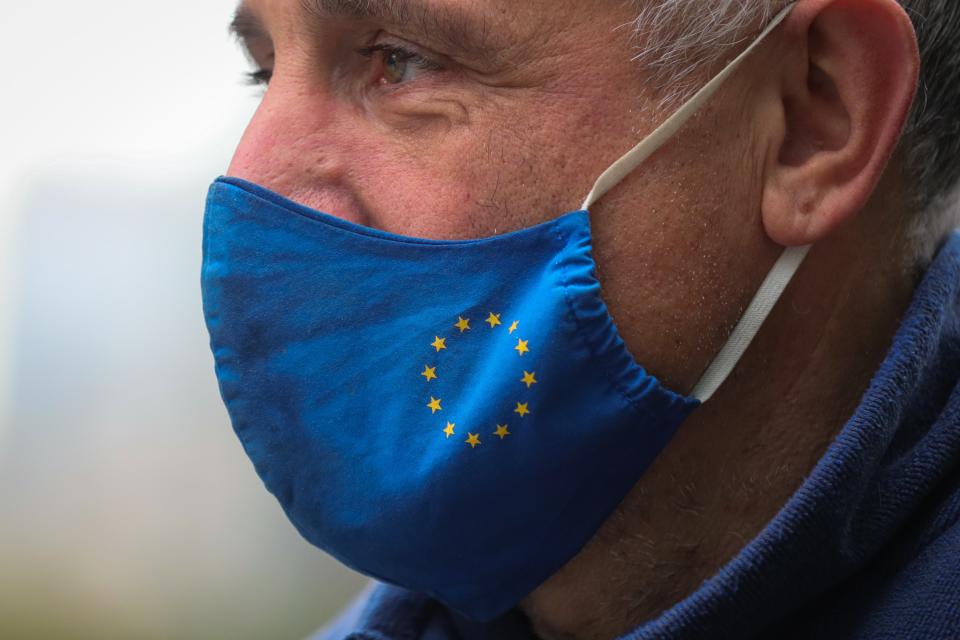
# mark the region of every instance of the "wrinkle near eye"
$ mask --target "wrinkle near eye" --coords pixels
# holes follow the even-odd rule
[[[414,143],[420,152],[436,137],[449,133],[453,129],[471,125],[471,107],[467,101],[451,97],[426,99],[414,96],[409,96],[399,100],[383,101],[369,106],[367,110],[370,114],[386,127]]]

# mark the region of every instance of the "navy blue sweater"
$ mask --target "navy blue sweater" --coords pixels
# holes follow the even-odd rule
[[[684,600],[626,635],[623,639],[776,638],[937,640],[960,639],[960,233],[952,235],[922,280],[889,352],[856,411],[803,484],[765,528],[730,561]],[[534,638],[524,617],[517,610],[488,625],[469,622],[428,597],[373,582],[337,620],[315,636],[316,640],[525,640]]]

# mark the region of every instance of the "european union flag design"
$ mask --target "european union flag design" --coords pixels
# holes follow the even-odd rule
[[[659,453],[697,402],[666,389],[631,358],[602,300],[591,253],[589,216],[581,210],[529,229],[484,240],[451,242],[407,238],[362,227],[302,206],[242,180],[222,178],[210,189],[205,224],[203,279],[204,306],[222,394],[238,436],[264,482],[304,537],[351,567],[387,583],[430,594],[473,619],[490,619],[510,608],[579,551]]]
[[[490,328],[475,330],[470,318],[459,316],[446,337],[436,336],[430,346],[437,351],[428,358],[431,362],[443,364],[425,365],[420,375],[425,379],[430,400],[426,405],[434,417],[441,411],[446,417],[436,422],[437,428],[445,420],[442,433],[448,439],[465,434],[464,443],[475,449],[483,444],[485,438],[504,440],[513,434],[510,430],[512,424],[516,429],[531,412],[532,388],[539,383],[536,372],[524,369],[523,357],[532,361],[530,341],[521,337],[520,320],[514,320],[507,328],[501,319],[504,314],[491,312],[484,321]],[[512,386],[514,394],[518,399],[513,407],[503,406],[498,413],[495,409],[489,412],[500,417],[489,424],[461,424],[458,430],[456,401],[444,408],[442,397],[458,398],[458,390],[471,383],[462,374],[468,367],[458,366],[460,361],[474,359],[477,349],[505,349],[514,342],[515,357],[503,361],[504,370],[497,373],[504,387]],[[437,370],[442,370],[444,374],[442,380]]]

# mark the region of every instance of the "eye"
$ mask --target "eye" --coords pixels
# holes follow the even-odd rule
[[[417,52],[394,44],[380,43],[358,50],[359,54],[376,62],[377,66],[374,71],[375,81],[380,84],[391,85],[408,84],[418,79],[423,73],[443,70],[442,66]]]
[[[253,86],[267,86],[271,80],[273,71],[270,69],[259,69],[252,72],[248,72],[244,74],[244,80],[246,84]]]

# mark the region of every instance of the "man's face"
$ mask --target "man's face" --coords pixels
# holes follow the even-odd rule
[[[664,119],[653,107],[657,97],[632,57],[631,9],[621,0],[263,0],[246,0],[234,23],[269,88],[235,155],[228,174],[263,185],[301,203],[358,223],[404,235],[440,239],[477,238],[524,228],[578,208],[597,175]],[[707,359],[716,351],[743,300],[728,299],[726,307],[711,306],[725,288],[738,289],[745,259],[731,260],[726,247],[747,245],[746,235],[761,233],[756,213],[758,181],[738,168],[748,166],[750,136],[741,135],[744,122],[729,122],[737,104],[736,90],[724,94],[677,139],[593,210],[593,230],[604,295],[627,343],[640,362],[681,391],[692,385]]]
[[[895,179],[880,196],[892,202],[863,217],[865,227],[833,233],[865,206],[898,138],[916,85],[917,57],[909,20],[894,2],[852,3],[811,0],[796,5],[792,34],[765,42],[673,139],[591,210],[593,245],[605,301],[627,346],[640,364],[676,391],[688,393],[718,352],[782,249],[765,233],[768,220],[783,244],[816,242],[821,254],[789,310],[793,317],[770,332],[732,395],[699,409],[637,485],[625,516],[608,520],[590,545],[534,593],[527,607],[563,628],[585,628],[605,619],[602,611],[580,605],[579,594],[608,593],[615,613],[625,601],[605,569],[639,547],[646,573],[625,561],[626,581],[653,579],[661,566],[676,590],[686,586],[677,576],[726,556],[742,541],[737,531],[703,526],[748,512],[758,527],[777,497],[750,502],[770,487],[793,490],[806,453],[814,450],[857,392],[848,364],[886,347],[890,332],[866,325],[859,308],[896,308],[881,291],[900,276],[877,277],[878,263],[900,273],[889,236],[899,217],[902,192]],[[270,84],[228,172],[336,216],[394,233],[437,239],[477,238],[524,228],[578,208],[597,176],[668,116],[645,68],[630,59],[635,46],[630,2],[616,0],[246,0],[235,25]],[[710,497],[708,517],[684,505],[700,494]],[[668,604],[685,595],[668,591],[658,595]],[[705,69],[693,84],[703,84],[716,69]]]

